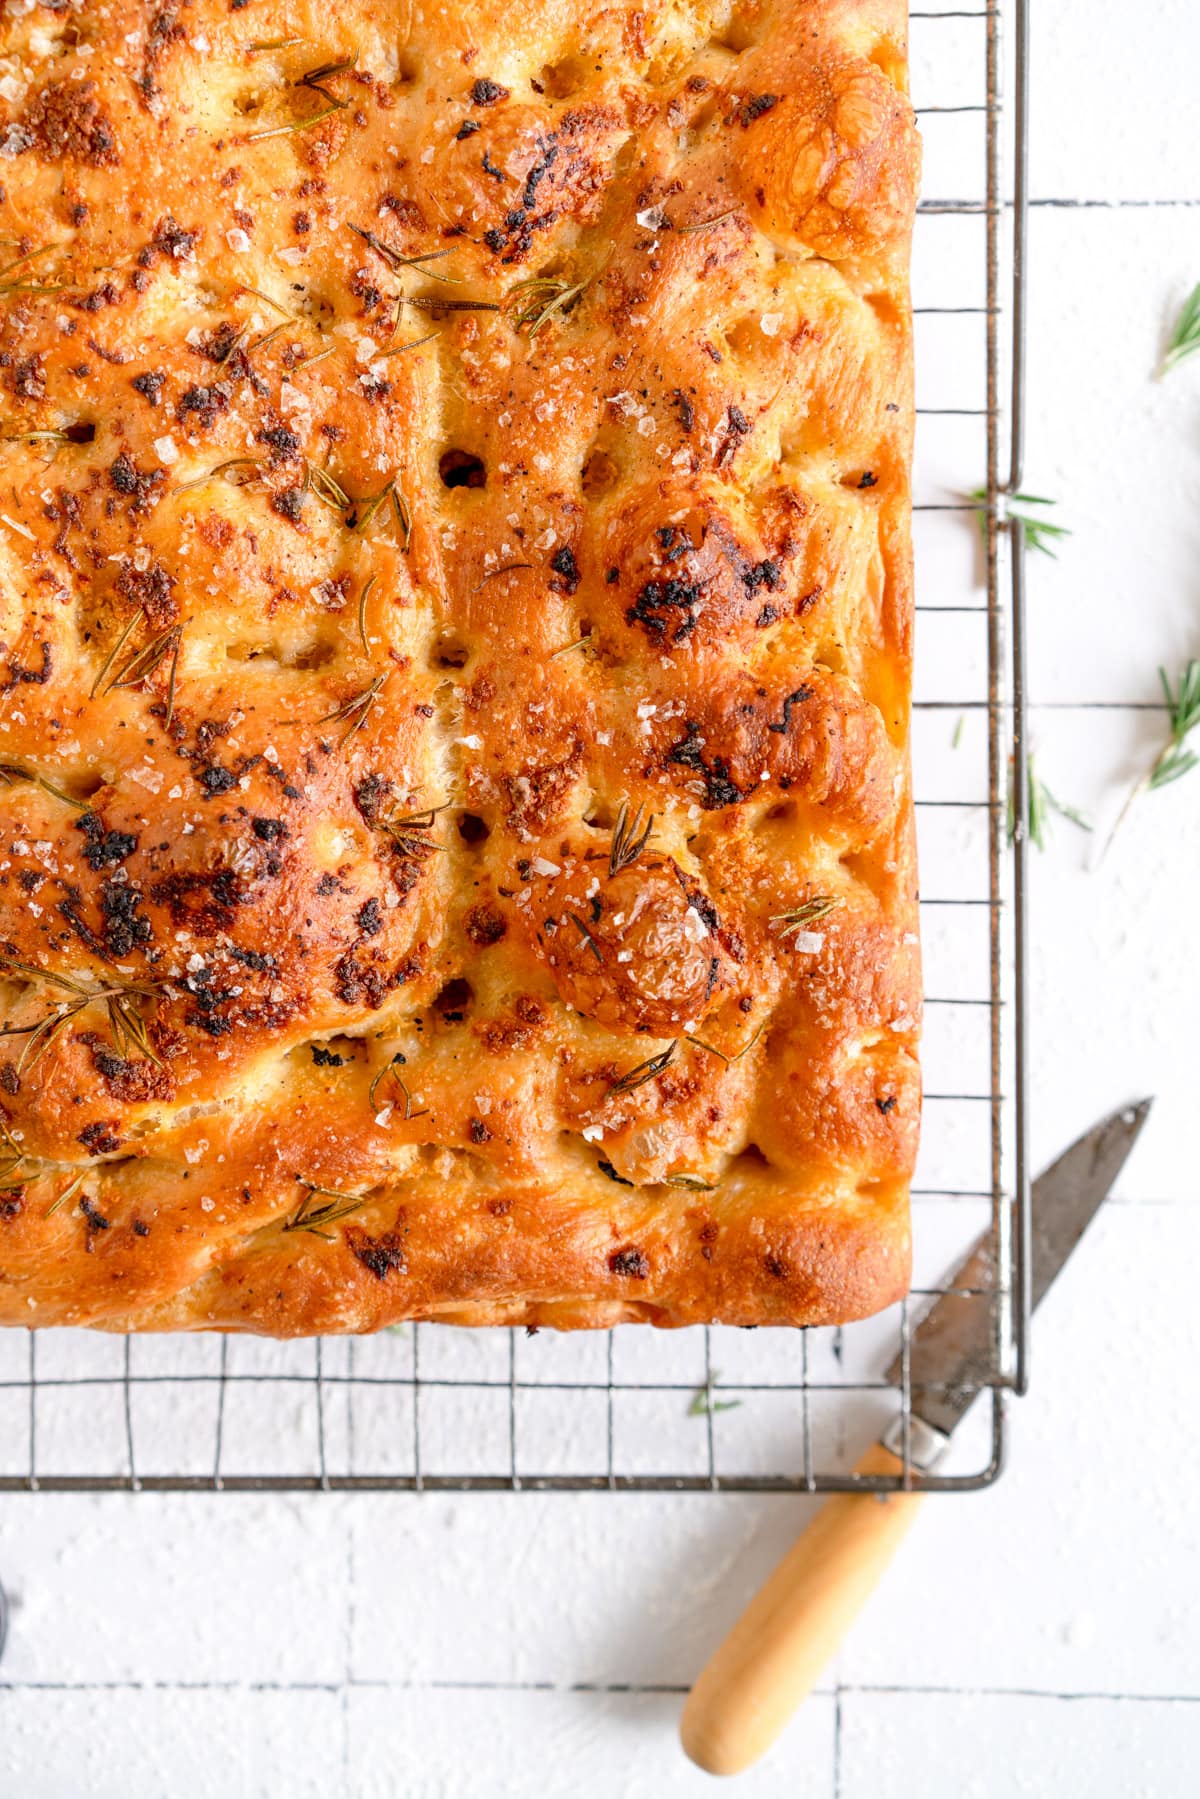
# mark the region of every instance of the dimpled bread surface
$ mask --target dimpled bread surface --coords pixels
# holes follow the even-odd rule
[[[909,1282],[908,1186],[918,1138],[920,974],[909,752],[911,355],[908,256],[920,154],[906,84],[906,10],[894,0],[762,0],[762,4],[236,0],[10,0],[0,20],[0,1038],[0,1323],[303,1334],[370,1330],[407,1318],[588,1328],[626,1321],[803,1325],[847,1320],[896,1301]]]

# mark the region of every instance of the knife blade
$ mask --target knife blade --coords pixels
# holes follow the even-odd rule
[[[919,1430],[910,1443],[910,1456],[917,1467],[928,1467],[937,1459],[947,1439],[995,1369],[1004,1296],[998,1291],[995,1236],[991,1227],[973,1245],[946,1283],[946,1289],[911,1330],[909,1360],[912,1420]],[[1153,1101],[1146,1099],[1111,1114],[1081,1137],[1035,1180],[1032,1188],[1031,1305],[1037,1307],[1073,1251],[1115,1181],[1144,1124]],[[886,1371],[888,1384],[903,1385],[903,1350]],[[897,1452],[898,1428],[894,1424],[883,1440]],[[921,1424],[934,1434],[926,1441]]]

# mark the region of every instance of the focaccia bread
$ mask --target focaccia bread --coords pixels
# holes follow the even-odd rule
[[[652,0],[592,7],[556,0],[420,8],[413,0],[9,0],[0,30],[0,1012],[0,1094],[7,1144],[0,1181],[0,1323],[303,1333],[368,1330],[404,1318],[580,1327],[630,1320],[800,1325],[848,1319],[896,1300],[909,1280],[908,1189],[918,1126],[919,959],[909,759],[911,340],[907,269],[918,161],[900,0]]]

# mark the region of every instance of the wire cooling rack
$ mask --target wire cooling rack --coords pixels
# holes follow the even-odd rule
[[[0,1489],[546,1489],[818,1491],[865,1487],[982,1488],[999,1474],[1005,1442],[1005,1392],[1025,1388],[1028,1316],[1028,1188],[1025,1155],[1023,528],[1004,514],[1022,474],[1027,0],[1012,4],[912,14],[914,94],[926,147],[926,178],[914,245],[918,418],[915,528],[919,600],[914,738],[927,988],[925,1137],[914,1195],[917,1283],[909,1300],[878,1318],[837,1331],[639,1330],[568,1335],[407,1325],[372,1338],[282,1343],[213,1335],[112,1338],[74,1331],[0,1332]],[[921,1469],[908,1372],[910,1329],[973,1239],[990,1227],[996,1284],[971,1296],[991,1313],[993,1358],[960,1468],[938,1473]],[[900,1476],[857,1477],[850,1472],[860,1448],[888,1426],[904,1467]],[[962,489],[986,486],[980,534]],[[1002,71],[1013,85],[1012,118],[1001,107]],[[1010,766],[1015,845],[1007,844]]]

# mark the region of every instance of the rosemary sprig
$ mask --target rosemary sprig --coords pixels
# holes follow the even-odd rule
[[[349,494],[327,469],[305,460],[305,487],[329,508],[342,514],[345,527],[358,535],[364,535],[383,507],[388,506],[393,513],[401,535],[402,548],[407,550],[411,538],[412,522],[410,509],[398,485],[398,478],[394,475],[377,494],[357,498]]]
[[[636,863],[648,843],[656,821],[653,815],[645,818],[644,807],[639,803],[636,813],[630,820],[628,800],[622,800],[612,834],[609,864],[609,877],[613,878]]]
[[[348,528],[359,534],[364,534],[379,511],[396,492],[396,482],[394,476],[377,494],[365,496],[350,503],[350,509],[354,514],[353,519],[347,518]]]
[[[341,485],[325,469],[305,459],[305,489],[313,492],[315,497],[333,510],[344,513],[348,511],[353,503]]]
[[[0,280],[22,265],[32,261],[37,260],[62,246],[56,243],[42,245],[35,249],[23,253],[0,268]],[[17,240],[7,239],[3,241],[12,242]]]
[[[525,330],[531,339],[556,317],[564,317],[576,306],[588,287],[589,282],[571,283],[552,277],[532,277],[515,284],[506,299],[506,305],[512,310],[514,326],[518,332]]]
[[[718,1371],[714,1369],[708,1381],[697,1389],[691,1401],[686,1415],[690,1417],[703,1416],[711,1416],[719,1412],[736,1409],[743,1403],[741,1399],[719,1400],[713,1396],[712,1385],[719,1377]]]
[[[302,1230],[328,1241],[334,1240],[324,1228],[368,1204],[371,1194],[353,1195],[330,1189],[296,1174],[295,1179],[305,1190],[304,1196],[296,1210],[281,1227],[284,1232]],[[328,1203],[321,1205],[312,1204],[318,1196]]]
[[[1023,524],[1026,544],[1032,551],[1039,551],[1055,559],[1056,553],[1051,544],[1071,535],[1069,528],[1055,524],[1043,517],[1029,511],[1030,507],[1052,507],[1057,503],[1051,499],[1024,493],[1017,493],[1009,497],[1000,496],[1003,510],[1001,516],[1017,520]],[[986,489],[978,487],[967,496],[973,502],[979,519],[981,532],[986,533],[987,526]]]
[[[21,1035],[27,1039],[17,1063],[18,1074],[32,1071],[67,1027],[92,1004],[102,1001],[106,1006],[117,1052],[125,1059],[131,1043],[157,1065],[162,1066],[151,1044],[144,1022],[136,1012],[135,999],[155,994],[159,987],[132,983],[114,984],[94,989],[71,977],[11,958],[2,958],[0,969],[51,982],[75,996],[71,1002],[63,1002],[32,1025],[0,1027],[0,1036]]]
[[[145,1021],[136,1012],[133,992],[117,992],[108,996],[106,1003],[116,1049],[123,1060],[129,1060],[130,1046],[134,1047],[146,1058],[159,1067],[163,1065],[152,1044]]]
[[[359,53],[356,48],[349,57],[319,67],[309,71],[297,78],[293,85],[308,88],[319,93],[325,98],[345,109],[347,102],[337,103],[334,95],[328,93],[323,84],[339,75],[353,70],[357,65]]]
[[[153,674],[168,657],[173,657],[172,698],[174,683],[174,668],[177,661],[183,630],[182,624],[174,624],[159,634],[140,650],[119,670],[111,677],[101,691],[105,693],[139,684]]]
[[[3,278],[22,266],[38,259],[62,247],[58,244],[47,244],[22,254],[0,269],[0,298],[19,293],[29,293],[37,295],[50,294],[62,291],[68,284],[64,282],[52,283],[41,283],[22,278],[7,283]]]
[[[693,1191],[711,1192],[716,1190],[717,1183],[707,1181],[699,1176],[684,1172],[665,1176],[665,1184]]]
[[[379,676],[365,689],[353,696],[331,712],[321,717],[317,722],[349,721],[348,727],[341,740],[343,743],[364,725],[388,678],[388,673]]]
[[[439,806],[428,808],[421,812],[390,816],[380,821],[379,827],[402,853],[419,859],[445,850],[445,846],[422,834],[431,831],[438,815],[447,808],[449,801]]]
[[[628,1071],[611,1084],[609,1090],[609,1095],[620,1095],[632,1092],[654,1079],[664,1071],[673,1060],[679,1040],[672,1040],[664,1051],[660,1052]]]
[[[377,1090],[384,1078],[390,1076],[401,1090],[405,1103],[403,1122],[407,1122],[420,1117],[428,1115],[429,1108],[413,1109],[413,1097],[404,1079],[396,1072],[398,1067],[406,1066],[407,1058],[398,1050],[381,1071],[377,1073],[370,1084],[368,1098],[370,1111],[375,1112]]]
[[[1160,378],[1191,356],[1200,350],[1200,283],[1198,283],[1184,303],[1179,314],[1164,353],[1159,372]]]
[[[1102,861],[1135,803],[1143,793],[1160,789],[1187,774],[1200,762],[1200,758],[1187,741],[1200,724],[1200,661],[1192,657],[1181,670],[1174,693],[1165,668],[1160,666],[1159,673],[1168,715],[1168,738],[1149,769],[1130,789],[1119,811],[1097,860]]]
[[[252,56],[299,46],[308,40],[301,37],[293,37],[254,41],[246,46],[246,53]]]
[[[1027,761],[1026,827],[1029,839],[1039,851],[1045,851],[1050,820],[1053,815],[1063,817],[1085,832],[1092,832],[1092,823],[1074,807],[1058,799],[1047,786],[1036,769],[1035,758],[1031,755]],[[1010,768],[1007,820],[1007,839],[1010,846],[1016,841],[1015,782]]]
[[[7,785],[26,780],[36,785],[49,795],[80,811],[89,811],[89,802],[75,798],[35,771],[18,762],[2,761],[0,765],[0,781]]]
[[[426,265],[432,262],[441,260],[453,253],[449,248],[406,256],[381,240],[375,233],[348,222],[350,230],[359,237],[395,272],[414,267],[434,280],[453,285],[461,285],[458,279],[430,269]]]
[[[803,931],[810,925],[829,915],[841,902],[838,897],[826,895],[816,895],[794,908],[771,918],[770,923],[777,928],[779,935],[784,938]]]

